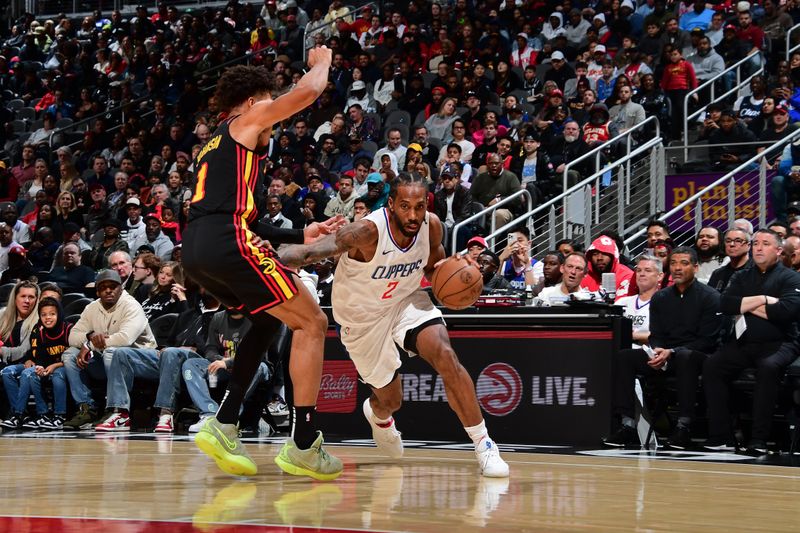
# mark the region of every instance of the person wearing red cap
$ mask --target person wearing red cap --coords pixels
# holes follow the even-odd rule
[[[487,243],[484,237],[478,236],[474,236],[467,241],[467,249],[469,258],[476,261],[478,257],[483,251],[488,249]]]
[[[782,140],[792,133],[796,130],[796,126],[789,123],[789,108],[784,104],[776,105],[771,117],[771,121],[764,130],[759,133],[758,139],[764,143],[757,149],[759,153],[763,151],[768,147]],[[775,152],[768,163],[773,164],[775,159],[781,155]]]

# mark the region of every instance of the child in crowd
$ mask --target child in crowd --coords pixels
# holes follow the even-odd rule
[[[39,322],[31,333],[30,348],[24,362],[24,369],[20,376],[19,382],[13,382],[11,387],[7,385],[6,389],[13,412],[12,418],[8,422],[16,418],[17,428],[48,430],[62,430],[66,412],[67,388],[66,375],[60,358],[69,345],[68,340],[71,324],[64,321],[61,305],[55,298],[45,297],[39,304]],[[54,410],[50,413],[42,391],[42,383],[49,379],[53,384]],[[22,419],[26,409],[28,398],[32,393],[36,407],[36,416]],[[10,427],[5,422],[4,427]]]

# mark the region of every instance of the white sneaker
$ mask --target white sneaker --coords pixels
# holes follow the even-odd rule
[[[173,416],[170,414],[163,414],[159,416],[157,425],[155,427],[154,432],[159,433],[173,433],[174,429],[173,426]]]
[[[369,399],[368,397],[363,404],[362,410],[372,429],[373,438],[379,450],[392,458],[397,459],[401,458],[404,452],[401,434],[396,428],[394,419],[392,419],[390,426],[386,428],[382,428],[375,423]]]
[[[501,458],[496,445],[489,437],[485,437],[478,445],[475,452],[477,457],[482,475],[488,477],[498,477],[500,478],[509,476],[509,468],[507,463]]]
[[[214,415],[202,415],[196,423],[189,426],[188,431],[190,433],[198,433],[203,427],[208,419]]]

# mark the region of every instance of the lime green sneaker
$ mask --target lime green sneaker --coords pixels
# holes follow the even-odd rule
[[[193,439],[200,450],[213,459],[221,470],[229,474],[239,476],[254,476],[257,472],[257,466],[245,449],[239,438],[238,426],[231,424],[220,424],[214,416],[211,416]]]
[[[286,441],[279,454],[275,458],[275,463],[285,472],[292,475],[307,476],[323,481],[335,480],[343,471],[342,462],[322,449],[323,439],[322,433],[318,431],[318,436],[309,449],[303,450],[299,449],[291,437]]]

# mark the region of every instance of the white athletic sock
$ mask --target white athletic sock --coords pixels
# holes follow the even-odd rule
[[[484,438],[488,438],[488,432],[485,425],[485,421],[483,420],[477,425],[469,427],[465,427],[465,430],[473,442],[476,448]]]
[[[371,411],[371,417],[373,422],[382,427],[387,427],[391,424],[393,417],[391,416],[386,419],[382,419],[378,418],[374,411]],[[370,407],[371,409],[371,405],[370,403]]]

